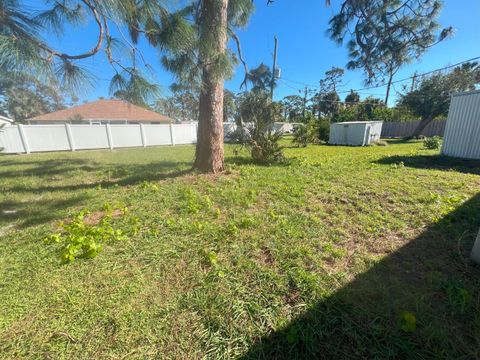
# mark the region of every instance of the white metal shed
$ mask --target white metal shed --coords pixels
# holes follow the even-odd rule
[[[329,144],[338,145],[343,145],[366,146],[371,144],[380,139],[383,122],[379,121],[358,121],[354,122],[332,123],[330,129],[330,133]]]
[[[442,152],[445,155],[462,158],[471,159],[480,159],[480,91],[474,91],[454,94],[452,97],[443,141]]]
[[[13,123],[13,120],[3,116],[0,116],[0,126],[5,125],[3,124],[8,125],[9,125]]]

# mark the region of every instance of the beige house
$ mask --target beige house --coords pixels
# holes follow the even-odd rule
[[[26,120],[28,124],[62,124],[66,123],[75,124],[88,124],[92,125],[109,124],[167,124],[174,123],[174,120],[168,117],[122,100],[102,100],[92,102],[50,113],[34,117]]]

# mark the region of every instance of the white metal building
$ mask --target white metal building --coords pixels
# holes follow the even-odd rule
[[[480,90],[455,94],[452,97],[444,137],[442,152],[445,155],[462,158],[471,159],[480,159]]]
[[[358,121],[354,122],[349,122],[335,123],[331,124],[330,131],[329,144],[338,145],[366,146],[371,144],[380,139],[383,122],[379,121]]]

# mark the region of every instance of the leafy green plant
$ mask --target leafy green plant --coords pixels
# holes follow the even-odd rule
[[[432,150],[439,150],[442,144],[442,138],[438,136],[432,136],[434,137],[429,137],[425,138],[423,142],[423,146],[425,149]]]
[[[401,330],[405,332],[413,332],[416,330],[417,322],[416,316],[412,313],[408,311],[403,311],[401,314]]]
[[[282,132],[274,130],[274,122],[280,118],[279,111],[277,104],[272,102],[269,96],[263,92],[251,92],[244,95],[240,102],[238,118],[239,126],[239,130],[232,134],[234,142],[250,149],[253,160],[259,163],[269,163],[280,162],[284,160],[283,149],[279,142],[283,135]]]
[[[62,263],[70,263],[77,259],[88,259],[95,258],[102,250],[104,244],[113,241],[126,239],[124,233],[120,230],[114,228],[111,222],[112,219],[111,212],[106,213],[97,224],[92,224],[86,221],[88,213],[87,211],[82,211],[72,218],[72,220],[61,224],[62,231],[51,235],[46,239],[47,243],[57,243],[61,245],[59,250]]]
[[[316,121],[310,121],[305,124],[299,124],[296,128],[294,132],[292,141],[299,146],[305,147],[309,144],[313,143],[317,143],[319,139],[318,136],[318,127]]]

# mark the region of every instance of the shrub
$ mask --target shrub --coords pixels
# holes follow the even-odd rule
[[[330,126],[329,122],[326,120],[318,120],[310,116],[307,123],[299,125],[295,130],[293,136],[293,142],[300,146],[304,147],[311,143],[315,144],[322,141],[327,142],[329,138]]]
[[[230,135],[233,142],[249,148],[254,161],[261,163],[269,163],[278,162],[284,160],[283,151],[283,147],[278,143],[284,133],[274,130],[274,123],[279,116],[278,106],[272,102],[269,96],[264,92],[251,92],[243,95],[239,107],[239,118],[237,123],[240,124],[237,130]]]
[[[292,142],[298,145],[299,146],[306,147],[309,142],[309,136],[307,126],[306,124],[299,124],[296,128],[293,133],[293,137]]]
[[[320,120],[317,126],[318,136],[319,141],[328,142],[330,133],[330,122],[326,120]]]
[[[251,141],[251,154],[254,161],[262,163],[269,163],[280,162],[284,160],[283,147],[278,143],[283,133],[277,132],[267,132],[255,137]]]
[[[428,137],[424,139],[423,143],[423,147],[426,149],[433,150],[437,150],[441,147],[442,141],[442,140],[439,136],[436,136],[432,137]]]

